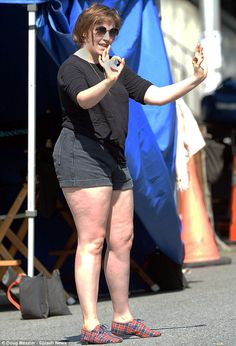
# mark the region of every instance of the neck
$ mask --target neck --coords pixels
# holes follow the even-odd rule
[[[89,62],[89,63],[93,63],[97,64],[99,60],[98,61],[98,57],[97,55],[95,56],[91,54],[92,53],[87,50],[88,49],[81,47],[83,48],[81,48],[77,51],[73,54],[75,54],[81,58]]]

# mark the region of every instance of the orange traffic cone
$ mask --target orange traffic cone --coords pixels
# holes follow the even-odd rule
[[[213,261],[218,261],[220,257],[209,219],[205,208],[202,191],[197,177],[194,159],[189,161],[189,168],[190,184],[188,190],[180,192],[180,204],[182,223],[182,240],[184,241],[185,253],[184,264],[188,265],[194,263],[203,265]]]
[[[231,222],[229,236],[229,240],[233,242],[236,241],[236,155],[234,155],[233,162],[233,168],[232,187],[232,193],[231,212]]]

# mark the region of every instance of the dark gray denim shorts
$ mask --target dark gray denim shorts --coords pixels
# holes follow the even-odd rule
[[[75,133],[71,129],[63,128],[54,148],[53,157],[57,177],[61,188],[66,187],[77,187],[86,188],[102,186],[112,186],[114,190],[125,190],[133,187],[133,183],[127,166],[120,166],[111,155],[107,149],[97,141],[86,136]]]

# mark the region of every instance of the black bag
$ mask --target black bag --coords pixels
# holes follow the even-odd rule
[[[223,81],[213,94],[205,96],[202,101],[203,120],[211,123],[213,122],[235,124],[236,122],[236,79],[227,78]]]
[[[206,142],[205,150],[206,156],[206,167],[207,179],[208,183],[213,184],[217,182],[222,174],[224,166],[224,159],[223,155],[224,153],[225,145],[216,141],[215,140],[206,138],[205,140]]]
[[[49,278],[47,278],[48,299],[49,307],[49,316],[69,315],[71,313],[66,303],[66,301],[65,292],[61,281],[59,269],[55,270],[54,269],[52,276]]]
[[[34,277],[24,276],[21,281],[19,285],[19,298],[21,314],[23,319],[44,318],[48,317],[49,313],[48,293],[47,290],[47,278],[41,273]]]
[[[147,273],[152,279],[155,282],[159,285],[161,291],[176,290],[181,290],[189,286],[188,285],[187,281],[182,271],[182,265],[176,263],[158,249],[153,253],[147,256],[144,264],[144,268]]]
[[[21,313],[23,319],[37,319],[46,318],[50,316],[63,315],[67,315],[71,314],[70,310],[66,304],[66,299],[65,294],[61,280],[59,270],[54,270],[52,276],[49,278],[45,277],[44,274],[40,273],[35,277],[31,277],[24,275],[14,282],[9,286],[7,295],[10,301]],[[19,283],[19,304],[12,298],[11,293],[11,288],[17,285]]]

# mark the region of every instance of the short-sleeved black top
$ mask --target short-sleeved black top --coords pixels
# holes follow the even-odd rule
[[[103,68],[98,64],[92,64],[81,58],[75,55],[71,55],[60,67],[58,73],[58,87],[62,110],[63,121],[62,126],[71,129],[75,132],[88,136],[101,142],[110,152],[119,163],[125,162],[124,150],[128,124],[128,103],[129,97],[144,105],[144,96],[147,90],[152,83],[142,78],[135,73],[127,66],[124,67],[119,78],[100,102],[92,108],[86,110],[80,107],[77,101],[76,97],[78,93],[88,88],[97,84],[105,78]]]

